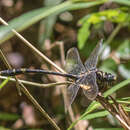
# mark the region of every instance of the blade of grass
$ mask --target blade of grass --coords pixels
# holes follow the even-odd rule
[[[82,120],[86,120],[87,119],[88,120],[98,118],[108,116],[106,115],[111,114],[107,111],[105,110],[103,111],[97,112],[89,114],[83,117]],[[130,111],[130,108],[126,107],[124,107],[124,110],[129,111]]]
[[[91,112],[96,109],[96,108],[100,106],[100,104],[98,102],[94,101],[93,101],[86,110],[85,113],[82,114],[79,118],[80,119],[78,119],[70,125],[68,129],[66,130],[69,130],[73,128],[77,123],[77,122],[86,116]],[[123,81],[117,85],[116,85],[110,89],[105,92],[104,95],[106,97],[119,89],[126,86],[126,85],[130,83],[130,79]]]
[[[0,85],[0,89],[1,89],[7,84],[10,79],[10,77],[7,77],[7,79],[3,81]]]
[[[39,34],[38,38],[39,36],[38,40],[39,38],[38,42],[41,47],[43,47],[44,41],[47,39],[49,39],[53,32],[53,27],[55,24],[57,19],[57,15],[53,14],[54,15],[49,16],[45,19],[41,20],[39,30]],[[50,0],[44,0],[43,5],[45,7],[52,6],[56,6],[56,5],[61,3],[63,0],[52,0],[54,1]]]
[[[59,126],[55,123],[55,122],[48,114],[40,105],[34,98],[22,83],[19,81],[18,80],[16,76],[14,76],[17,84],[15,85],[18,85],[20,89],[21,91],[22,89],[22,91],[32,103],[35,107],[36,108],[41,112],[41,113],[48,121],[56,130],[60,130]],[[7,60],[2,51],[1,49],[0,52],[0,53],[4,62],[8,68],[12,69],[11,65],[9,64]]]
[[[104,117],[108,115],[109,114],[111,114],[109,112],[105,110],[105,111],[96,112],[91,114],[89,114],[83,118],[82,119],[82,120],[86,120],[87,119],[88,120],[97,118],[102,117]]]
[[[7,68],[11,69],[12,67],[11,66],[6,59],[6,58],[3,53],[1,49],[0,50],[0,54],[3,61]],[[14,77],[16,81],[16,87],[19,95],[21,96],[20,85],[19,87],[18,81],[16,76],[14,76]]]
[[[26,29],[27,28],[32,25],[36,23],[40,20],[47,17],[47,16],[55,14],[55,15],[65,11],[68,10],[68,11],[71,10],[75,10],[79,9],[88,8],[98,5],[102,4],[108,1],[109,0],[96,0],[98,1],[86,2],[76,2],[78,3],[70,1],[64,2],[56,6],[50,7],[46,7],[34,10],[24,14],[10,21],[9,23],[11,27],[12,28],[16,29],[19,32]],[[11,32],[10,28],[2,26],[0,26],[0,43],[2,43],[14,36],[15,35]],[[119,1],[117,0],[112,0],[113,2],[126,5],[130,6],[130,1],[128,0],[122,0],[124,1],[120,0]]]
[[[54,87],[60,85],[65,85],[72,84],[72,82],[67,81],[63,82],[59,82],[53,83],[44,84],[33,82],[28,81],[24,80],[19,80],[19,79],[17,80],[26,85],[37,87],[44,88]],[[9,78],[9,80],[9,81],[16,82],[16,80],[14,78],[10,77],[10,78],[9,77],[2,76],[0,76],[0,79],[6,79],[7,81],[8,78]]]
[[[126,79],[128,80],[123,81],[120,83],[111,88],[104,93],[104,95],[106,98],[109,94],[110,95],[115,92],[121,88],[125,87],[126,85],[130,83],[130,79]]]
[[[13,129],[2,127],[4,126],[0,126],[0,130],[11,130]]]
[[[54,14],[54,15],[58,14],[67,10],[74,10],[79,9],[92,7],[100,4],[102,4],[107,0],[99,0],[101,1],[88,2],[78,3],[74,3],[70,1],[64,2],[56,6],[50,7],[46,7],[34,10],[24,14],[14,19],[9,22],[10,28],[8,27],[1,26],[0,29],[0,43],[2,43],[14,36],[14,33],[12,33],[11,28],[15,29],[18,33],[19,32],[26,29],[27,28],[32,25],[36,23],[40,20],[46,17]]]
[[[10,113],[0,112],[0,120],[11,121],[13,121],[19,119],[21,117],[19,115],[12,113]]]
[[[111,0],[111,2],[115,2],[116,3],[125,5],[130,6],[130,0]]]
[[[13,33],[17,36],[29,47],[36,53],[41,57],[47,62],[54,66],[56,69],[63,73],[65,73],[65,71],[58,66],[47,57],[36,48],[28,41],[14,29],[10,28],[10,27],[6,21],[5,21],[1,18],[0,17],[0,21],[5,25],[9,27]],[[10,69],[11,69],[11,68],[10,67]]]

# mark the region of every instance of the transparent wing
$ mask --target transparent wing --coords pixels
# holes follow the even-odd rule
[[[82,84],[86,86],[85,88],[84,86],[83,91],[85,95],[88,99],[93,100],[95,99],[98,93],[98,87],[96,81],[96,76],[95,72],[92,72],[90,73],[85,76],[83,81]],[[87,89],[88,88],[90,89]]]
[[[101,48],[103,40],[102,38],[99,43],[96,45],[95,49],[94,49],[89,57],[85,62],[85,66],[87,70],[89,70],[93,68],[97,68],[96,67],[98,60],[99,52]]]
[[[71,48],[67,53],[66,59],[65,70],[69,73],[77,75],[83,72],[85,72],[85,68],[81,61],[78,51],[76,48]]]
[[[68,102],[67,107],[69,107],[73,102],[77,95],[78,91],[80,87],[80,83],[81,83],[83,79],[81,78],[77,80],[76,80],[75,84],[71,84],[68,88],[67,90],[68,100],[69,104]]]
[[[72,86],[71,84],[67,90],[67,94],[69,99],[69,102],[68,107],[72,104],[77,95],[78,91],[80,87],[79,85],[72,84]]]

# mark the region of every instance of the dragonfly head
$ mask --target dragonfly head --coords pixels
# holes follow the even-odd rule
[[[108,81],[113,82],[117,80],[117,77],[114,75],[110,73],[109,74],[108,72],[106,77]]]

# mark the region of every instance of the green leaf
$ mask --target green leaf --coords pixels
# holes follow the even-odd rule
[[[109,72],[114,74],[114,70],[115,72],[117,68],[117,64],[115,62],[112,58],[109,58],[103,61],[101,66],[100,67],[101,70],[105,72]]]
[[[14,34],[11,30],[10,28],[12,28],[19,32],[26,29],[28,27],[36,23],[40,20],[46,17],[55,13],[55,15],[60,12],[64,11],[64,10],[72,5],[72,3],[68,1],[53,7],[51,6],[38,9],[31,11],[20,16],[14,19],[9,22],[10,27],[4,26],[0,27],[0,43],[1,43],[7,40],[13,36],[14,36]]]
[[[16,18],[15,18],[8,23],[10,26],[11,27],[5,26],[0,26],[0,43],[4,42],[5,41],[14,36],[14,34],[11,30],[11,28],[12,28],[19,32],[23,30],[37,22],[43,17],[45,17],[47,15],[46,11],[51,8],[47,7],[46,8],[42,8],[35,10],[31,11],[20,16]]]
[[[20,116],[16,114],[8,113],[0,112],[0,120],[11,121],[12,121],[16,120],[20,118]]]
[[[124,104],[128,104],[129,106],[130,102],[130,97],[124,97],[126,98],[117,99],[116,101],[119,103]]]
[[[130,112],[130,108],[128,107],[124,107],[124,110],[128,112]]]
[[[87,119],[88,120],[97,118],[102,117],[104,117],[108,115],[110,113],[107,111],[99,111],[101,112],[97,112],[90,114],[86,115],[83,119],[82,117],[82,120],[86,120]]]
[[[118,48],[116,52],[116,55],[120,58],[126,59],[130,59],[130,40],[128,39],[126,39]]]
[[[93,101],[88,107],[85,111],[80,117],[79,120],[82,120],[85,116],[86,118],[86,115],[93,111],[100,106],[100,103],[99,103],[95,101]]]
[[[7,78],[7,79],[3,81],[0,85],[0,89],[1,89],[7,84],[10,79],[10,77]]]
[[[111,0],[111,2],[116,2],[114,3],[122,4],[128,6],[130,6],[130,0]]]
[[[10,26],[9,27],[5,26],[0,26],[0,43],[2,43],[7,40],[14,36],[14,34],[11,30],[12,28],[18,31],[19,32],[26,29],[27,28],[32,25],[36,23],[40,20],[44,18],[54,14],[54,15],[58,14],[67,10],[74,10],[84,8],[88,8],[101,4],[102,4],[107,0],[99,0],[101,1],[97,1],[82,3],[74,3],[70,1],[67,1],[55,6],[47,7],[34,10],[24,14],[10,21],[9,24]]]
[[[98,102],[94,101],[93,101],[86,110],[85,113],[82,114],[79,119],[72,123],[68,129],[66,130],[69,130],[73,128],[77,123],[78,121],[83,119],[91,112],[100,106],[100,104]],[[130,83],[130,79],[129,79],[127,80],[126,80],[122,82],[117,85],[116,85],[110,89],[108,90],[104,93],[104,97],[108,97],[106,96],[110,95],[121,88],[126,86],[126,85]],[[123,98],[124,100],[126,99],[124,98]]]
[[[57,18],[57,14],[52,14],[54,15],[49,16],[45,19],[41,21],[40,26],[40,27],[44,28],[44,31],[41,33],[40,31],[39,38],[39,43],[42,48],[43,46],[43,44],[46,39],[49,39],[53,31],[53,27],[55,23]],[[45,7],[52,6],[57,6],[55,5],[60,4],[61,1],[62,3],[62,0],[52,0],[54,1],[50,0],[46,0],[44,1],[44,5]]]
[[[82,18],[79,22],[79,24],[83,25],[82,26],[79,30],[78,35],[78,45],[79,49],[81,49],[85,46],[85,42],[86,42],[90,35],[90,26],[93,24],[97,24],[102,23],[102,22],[107,20],[117,23],[121,23],[126,22],[128,17],[128,13],[124,12],[119,8],[117,9],[111,9],[95,13],[91,14],[88,15]]]
[[[89,118],[88,114],[90,115],[92,114],[90,114],[89,113],[93,111],[100,106],[101,106],[100,103],[99,103],[95,101],[93,101],[86,110],[80,117],[78,120],[84,120],[86,117],[86,119],[90,119],[90,117]],[[129,104],[130,104],[130,100],[129,102],[130,98],[130,97],[125,97],[127,98],[122,98],[117,100],[118,103]],[[100,113],[97,117],[99,116],[100,118]],[[93,118],[91,118],[91,119],[92,119]]]
[[[101,22],[104,21],[108,20],[114,22],[118,23],[125,22],[128,14],[127,13],[122,11],[119,9],[109,9],[111,10],[107,10],[92,14],[90,18],[88,20],[89,23],[96,24]]]
[[[71,130],[76,124],[79,120],[82,120],[85,116],[86,118],[86,115],[94,110],[99,106],[101,105],[97,102],[95,101],[93,101],[88,107],[85,112],[85,113],[82,114],[79,119],[74,122],[72,122],[72,123],[68,129],[66,130]]]
[[[95,13],[90,14],[83,17],[79,22],[80,24],[82,23],[83,25],[83,22],[87,22],[93,24],[101,23],[102,22],[107,20],[117,23],[127,22],[125,21],[129,20],[128,17],[128,13],[126,12],[121,8],[116,8],[118,9],[111,9]]]
[[[128,80],[123,81],[120,83],[112,87],[104,93],[104,95],[106,98],[109,94],[110,95],[115,92],[121,88],[122,88],[129,84],[130,83],[130,79],[126,79]]]
[[[78,45],[79,49],[82,49],[84,47],[85,43],[87,40],[90,34],[90,26],[91,24],[87,22],[86,21],[80,29],[79,28],[78,37]]]
[[[118,69],[120,73],[123,77],[127,79],[130,78],[130,69],[129,68],[127,69],[128,68],[124,65],[123,64],[119,65]]]
[[[0,130],[11,130],[13,129],[6,128],[2,126],[0,126]]]

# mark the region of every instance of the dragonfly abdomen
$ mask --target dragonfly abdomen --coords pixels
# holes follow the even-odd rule
[[[0,75],[5,76],[14,76],[19,74],[23,74],[23,73],[27,72],[27,69],[22,68],[20,69],[16,69],[6,70],[0,71]]]
[[[41,69],[32,69],[24,68],[20,68],[18,69],[12,69],[0,71],[0,75],[3,76],[13,76],[21,74],[31,73],[44,74],[48,74],[51,75],[49,74],[54,75],[61,76],[71,78],[78,79],[78,76],[72,74],[64,73],[50,71]]]

